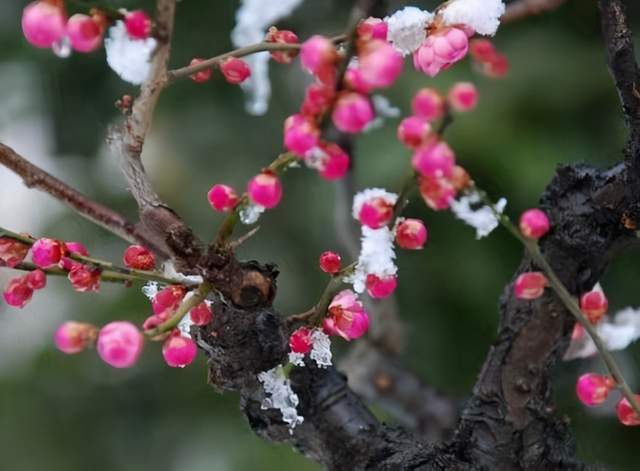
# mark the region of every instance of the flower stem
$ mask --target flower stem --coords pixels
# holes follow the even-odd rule
[[[120,283],[125,284],[140,280],[138,278],[125,274],[105,270],[100,271],[100,279],[105,282]],[[69,273],[68,271],[58,267],[50,267],[52,268],[41,269],[46,275],[67,277]],[[23,262],[11,268],[18,270],[25,271],[33,271],[40,268],[34,264],[29,262]]]
[[[331,277],[318,301],[313,307],[302,313],[287,317],[287,323],[290,325],[300,322],[307,323],[312,326],[319,325],[326,312],[332,300],[344,283],[343,278],[353,273],[356,267],[357,263],[353,262],[342,269],[337,273]]]
[[[233,232],[240,218],[240,212],[250,203],[248,195],[245,191],[240,198],[238,203],[232,212],[227,215],[220,227],[216,238],[214,242],[215,245],[221,246],[225,245],[233,234]],[[279,155],[268,165],[267,169],[277,174],[284,173],[291,163],[296,161],[297,157],[292,153],[287,152]]]
[[[207,59],[195,65],[191,65],[168,71],[166,75],[166,84],[170,83],[175,80],[180,78],[187,77],[205,69],[217,66],[223,60],[232,57],[241,58],[255,53],[267,51],[296,51],[300,49],[300,44],[279,43],[267,42],[262,42],[230,51]],[[346,40],[346,35],[339,35],[330,39],[335,43],[340,43]]]
[[[174,284],[193,285],[193,283],[171,278],[154,271],[146,271],[127,268],[116,265],[110,262],[69,252],[66,256],[73,260],[98,267],[104,271],[108,272],[108,276],[112,278],[116,275],[121,275],[119,278],[123,281],[154,281],[167,284]],[[0,238],[4,237],[18,241],[26,245],[31,246],[37,240],[32,237],[23,234],[19,234],[4,228],[0,227]]]

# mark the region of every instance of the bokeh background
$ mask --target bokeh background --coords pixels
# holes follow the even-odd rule
[[[124,317],[140,323],[149,313],[149,305],[138,289],[107,286],[98,294],[75,294],[62,278],[53,280],[22,312],[0,305],[0,452],[4,469],[61,471],[100,470],[314,470],[319,468],[285,446],[266,443],[252,434],[239,411],[236,394],[217,395],[207,384],[204,359],[183,370],[170,369],[162,362],[159,345],[149,344],[135,369],[120,371],[109,368],[92,352],[69,357],[54,350],[50,336],[61,320],[72,319],[103,323]],[[482,95],[476,112],[458,118],[447,135],[461,162],[494,197],[507,196],[511,215],[534,205],[558,164],[580,161],[606,167],[620,159],[625,134],[616,95],[606,68],[594,1],[572,0],[557,12],[503,27],[496,38],[497,47],[510,58],[511,71],[505,80],[491,80],[474,73],[468,60],[433,81],[407,67],[402,79],[384,95],[406,115],[413,92],[424,85],[445,89],[456,80],[472,80]],[[116,164],[103,143],[107,127],[120,118],[112,103],[124,93],[135,94],[135,88],[121,81],[106,65],[103,51],[63,59],[29,46],[22,38],[18,21],[25,2],[6,0],[0,5],[0,140],[79,189],[135,218],[135,209]],[[483,241],[475,241],[473,231],[446,213],[435,214],[416,199],[406,213],[426,220],[431,240],[424,252],[399,252],[400,284],[397,294],[402,319],[410,326],[405,361],[425,379],[447,393],[462,397],[469,393],[497,327],[497,299],[521,257],[521,247],[500,229]],[[151,178],[162,197],[204,237],[213,234],[221,218],[208,207],[205,193],[215,181],[243,187],[247,179],[281,152],[281,122],[298,107],[307,80],[295,62],[292,66],[271,65],[273,92],[269,113],[259,118],[245,114],[242,91],[218,78],[201,86],[184,79],[163,93],[144,155]],[[286,174],[284,203],[261,220],[260,233],[243,247],[240,256],[278,263],[281,271],[277,308],[286,315],[306,310],[318,297],[325,282],[317,267],[317,255],[325,249],[341,249],[334,234],[334,187],[306,169]],[[14,230],[84,242],[93,254],[118,261],[125,244],[88,223],[45,195],[25,189],[15,175],[0,167],[0,224]],[[596,360],[565,363],[556,370],[555,386],[559,410],[573,422],[580,458],[616,469],[636,469],[639,429],[621,427],[605,406],[602,411],[585,410],[574,397],[574,380],[581,372],[602,368]],[[229,49],[237,1],[185,0],[179,3],[172,65],[183,65],[195,56],[208,57]],[[395,140],[396,120],[389,120],[384,127],[361,136],[356,150],[356,188],[379,186],[396,189],[406,172],[410,154]],[[280,25],[294,29],[303,38],[315,32],[340,33],[347,20],[350,1],[308,0]],[[638,251],[616,260],[602,281],[613,309],[638,305]],[[617,355],[633,386],[640,388],[638,345]],[[151,8],[152,1],[104,1],[108,6]],[[393,8],[409,4],[431,8],[436,2],[391,2]],[[640,8],[629,11],[634,24],[640,32]],[[0,285],[15,274],[1,269]]]

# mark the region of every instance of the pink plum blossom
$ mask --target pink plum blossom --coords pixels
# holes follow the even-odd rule
[[[103,361],[115,368],[127,368],[133,366],[140,356],[143,347],[144,337],[132,322],[124,321],[115,321],[104,326],[99,332],[97,342],[97,350],[98,354]]]

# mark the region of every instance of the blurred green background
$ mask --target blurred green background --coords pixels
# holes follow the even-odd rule
[[[57,324],[66,318],[99,323],[126,317],[140,323],[149,313],[149,305],[137,288],[106,287],[98,294],[75,295],[64,280],[52,280],[24,312],[0,307],[0,451],[4,469],[61,471],[100,470],[313,470],[319,468],[285,446],[267,443],[253,435],[239,412],[236,394],[218,395],[207,385],[204,359],[181,371],[165,367],[157,344],[148,345],[136,369],[116,371],[102,363],[93,352],[67,358],[52,347],[51,336]],[[503,27],[494,41],[512,64],[506,80],[491,80],[474,73],[468,60],[434,80],[413,71],[409,63],[400,82],[382,93],[407,115],[412,94],[423,85],[445,89],[456,80],[475,81],[481,96],[477,112],[458,117],[447,135],[461,162],[494,197],[507,196],[511,215],[534,205],[558,164],[581,161],[605,167],[620,159],[625,134],[616,95],[605,65],[595,2],[573,0],[556,12]],[[63,60],[28,45],[22,38],[18,21],[25,2],[7,0],[0,6],[0,139],[59,176],[133,218],[136,212],[118,170],[103,143],[106,130],[119,116],[112,103],[124,93],[135,94],[135,88],[124,83],[105,65],[104,50]],[[431,238],[424,252],[399,252],[400,284],[397,295],[402,317],[410,327],[405,361],[430,383],[460,398],[469,393],[497,327],[497,299],[521,257],[521,248],[501,230],[478,242],[472,230],[445,213],[434,214],[416,199],[405,213],[426,220]],[[202,86],[183,79],[163,93],[144,156],[158,193],[205,238],[213,234],[221,219],[207,205],[206,192],[213,183],[223,182],[242,188],[249,177],[281,151],[281,121],[298,108],[307,79],[296,64],[289,66],[271,64],[273,95],[268,114],[259,118],[245,114],[242,91],[218,78]],[[300,312],[317,300],[325,281],[316,264],[320,251],[341,249],[335,237],[333,187],[311,171],[301,170],[286,174],[284,203],[261,219],[261,231],[242,248],[240,256],[278,263],[281,271],[277,308],[284,314]],[[125,245],[44,196],[25,189],[14,175],[0,167],[0,222],[11,229],[84,242],[94,255],[117,260]],[[616,469],[637,469],[636,448],[640,429],[621,427],[611,415],[586,410],[576,401],[572,386],[580,372],[602,368],[596,360],[560,364],[555,381],[559,411],[573,421],[580,458]],[[238,2],[193,0],[179,2],[172,65],[183,65],[195,56],[209,57],[231,48],[229,36]],[[359,138],[356,154],[356,187],[398,188],[409,163],[409,154],[395,139],[396,120]],[[347,20],[350,1],[309,0],[282,24],[305,37],[318,32],[339,34]],[[637,304],[638,252],[615,261],[602,281],[614,310]],[[638,345],[618,355],[633,387],[640,388]],[[110,6],[151,8],[152,1],[103,1]],[[432,8],[436,2],[391,2],[393,8],[408,4]],[[640,32],[639,7],[628,12]],[[6,282],[12,274],[2,269],[0,281]]]

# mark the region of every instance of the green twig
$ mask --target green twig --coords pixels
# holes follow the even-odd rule
[[[132,281],[154,281],[167,284],[174,284],[193,285],[193,282],[187,282],[171,278],[154,271],[146,271],[127,268],[119,266],[107,261],[85,256],[70,252],[66,256],[76,261],[95,266],[112,275],[119,274],[123,280]],[[27,235],[19,234],[1,227],[0,228],[0,237],[9,238],[23,243],[29,246],[33,245],[36,239]]]
[[[204,282],[198,286],[191,296],[185,299],[173,315],[163,323],[152,329],[145,331],[145,335],[151,338],[153,338],[170,331],[175,328],[189,311],[204,301],[212,289],[212,287],[208,282]]]

